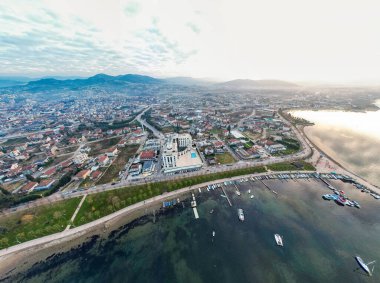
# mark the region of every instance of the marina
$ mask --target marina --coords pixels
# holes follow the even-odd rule
[[[92,257],[86,257],[87,252],[82,251],[70,261],[80,261],[82,266],[99,266],[99,272],[89,276],[85,268],[80,271],[71,270],[68,279],[84,274],[90,278],[105,281],[107,274],[119,274],[128,282],[146,282],[145,278],[156,278],[156,282],[180,282],[184,280],[185,270],[191,270],[200,276],[200,282],[231,282],[214,271],[216,266],[224,270],[239,282],[268,282],[272,281],[295,282],[282,279],[284,273],[301,282],[327,282],[343,280],[349,281],[354,275],[358,282],[362,282],[363,277],[358,271],[350,272],[359,266],[353,261],[354,253],[365,254],[368,258],[378,259],[380,255],[372,246],[379,244],[380,218],[377,213],[379,204],[376,199],[358,189],[354,183],[332,178],[328,180],[330,185],[338,194],[341,190],[362,205],[364,209],[350,210],[343,209],[332,202],[320,201],[323,195],[338,195],[316,176],[294,173],[293,178],[273,173],[269,175],[237,179],[222,183],[215,183],[205,187],[200,191],[196,186],[189,194],[163,202],[161,208],[120,228],[104,241],[115,247],[109,251],[100,249],[103,244],[90,248]],[[185,265],[181,271],[174,271],[166,264],[160,264],[162,256],[169,258],[174,262],[181,260]],[[211,251],[198,260],[196,271],[191,266],[195,255],[206,249]],[[40,282],[44,277],[57,272],[52,266],[37,277]],[[130,277],[131,273],[111,266],[121,266],[121,262],[140,277]],[[318,264],[307,265],[307,270],[303,269],[299,257],[307,261],[312,260]],[[342,231],[348,228],[346,222],[350,222],[350,230],[354,238],[346,237]],[[152,260],[157,266],[151,271],[146,268],[146,260]],[[235,272],[240,266],[246,270],[242,277]],[[144,261],[141,261],[140,247],[145,246]],[[371,230],[362,220],[371,218]],[[357,240],[363,238],[362,230],[370,231],[365,235],[365,241]],[[237,188],[241,192],[240,196],[235,193]],[[281,197],[274,195],[273,190],[279,193]],[[282,236],[286,234],[286,245]],[[252,263],[256,268],[252,273]],[[105,258],[108,263],[103,267]],[[230,246],[228,251],[223,247]],[[377,278],[376,272],[371,275]],[[344,274],[337,277],[337,273]],[[166,273],[162,276],[161,270]]]

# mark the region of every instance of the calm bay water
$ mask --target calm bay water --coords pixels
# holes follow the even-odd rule
[[[360,113],[356,112],[330,111],[293,111],[293,115],[306,119],[315,123],[314,126],[305,128],[305,132],[310,139],[319,147],[329,155],[348,169],[363,177],[376,185],[380,186],[380,122],[380,111]],[[380,106],[380,102],[376,104]]]
[[[330,191],[320,182],[315,180],[282,182],[273,180],[265,182],[278,192],[278,197],[258,182],[248,182],[239,186],[243,195],[237,196],[231,187],[228,191],[234,205],[230,208],[219,190],[208,192],[196,193],[200,218],[196,221],[188,199],[184,201],[185,207],[181,205],[161,213],[153,224],[153,216],[149,214],[115,230],[107,239],[94,239],[88,242],[81,248],[56,256],[36,265],[17,279],[26,282],[240,282],[380,282],[380,271],[370,278],[356,270],[357,266],[353,256],[359,254],[366,260],[380,259],[380,225],[379,202],[348,184],[332,181],[333,185],[345,190],[352,198],[362,203],[362,209],[339,206],[332,202],[322,200],[321,195]],[[283,248],[276,247],[273,233],[283,234],[285,244]],[[246,220],[242,222],[238,221],[237,208],[244,208]],[[255,199],[249,199],[248,188],[255,195]],[[217,234],[212,237],[213,229]]]

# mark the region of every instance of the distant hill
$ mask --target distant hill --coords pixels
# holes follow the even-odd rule
[[[130,84],[158,84],[165,83],[165,81],[147,76],[132,74],[122,75],[116,76],[112,76],[104,74],[98,74],[91,77],[83,79],[72,79],[60,80],[53,78],[47,78],[31,81],[25,86],[33,90],[48,90],[52,88],[58,89],[60,88],[69,89],[73,90],[91,86],[127,86]]]
[[[21,85],[25,84],[32,79],[26,77],[12,76],[0,76],[0,87],[7,87]]]
[[[201,86],[205,86],[213,84],[214,83],[210,81],[205,79],[198,79],[190,77],[172,77],[164,79],[167,83],[172,84],[185,85],[189,86],[194,85]]]
[[[221,83],[216,84],[213,86],[224,88],[234,88],[245,89],[264,88],[286,88],[297,87],[298,85],[289,82],[278,80],[260,80],[240,79],[235,79],[237,80],[233,80]]]

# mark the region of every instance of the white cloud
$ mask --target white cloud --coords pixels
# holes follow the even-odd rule
[[[246,78],[277,78],[295,80],[378,80],[380,75],[380,39],[378,35],[380,2],[368,0],[358,1],[353,0],[317,1],[291,0],[285,1],[277,0],[206,0],[105,0],[99,1],[83,0],[37,1],[3,0],[0,4],[0,40],[6,44],[0,44],[0,62],[3,73],[24,73],[45,74],[49,72],[68,74],[92,74],[96,72],[122,73],[139,72],[155,75],[189,75],[197,77]]]

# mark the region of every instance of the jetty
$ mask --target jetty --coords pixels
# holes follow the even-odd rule
[[[192,193],[192,198],[193,200],[191,202],[191,206],[193,209],[194,215],[196,220],[197,219],[199,218],[198,210],[197,212],[197,207],[196,207],[197,205],[194,193]]]
[[[225,191],[223,186],[221,186],[221,188],[223,192],[224,196],[225,195],[228,202],[231,207],[232,207],[232,204],[226,192],[227,191]]]

